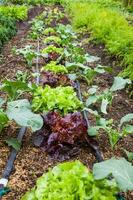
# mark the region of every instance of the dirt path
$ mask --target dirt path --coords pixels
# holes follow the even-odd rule
[[[24,193],[30,188],[34,186],[36,179],[44,173],[48,168],[53,166],[59,162],[66,160],[78,159],[88,166],[91,169],[95,161],[95,158],[90,148],[85,144],[79,144],[74,147],[72,151],[58,159],[51,158],[45,153],[41,150],[33,147],[32,140],[32,135],[28,130],[23,140],[23,146],[16,159],[13,172],[10,178],[9,185],[12,191],[3,198],[3,200],[19,200]],[[0,67],[0,81],[4,78],[14,78],[17,70],[30,71],[26,66],[26,65],[21,58],[12,54],[12,47],[15,46],[18,48],[25,46],[29,42],[26,37],[30,27],[28,21],[40,13],[44,8],[38,7],[29,12],[29,18],[27,22],[25,22],[18,24],[18,33],[9,43],[5,45],[3,52],[3,63]],[[107,86],[111,86],[113,81],[113,76],[118,73],[116,59],[109,56],[105,53],[103,45],[96,45],[88,44],[83,46],[89,54],[101,57],[101,65],[113,66],[114,70],[113,74],[105,74],[100,76],[95,80],[95,84],[98,84],[102,89]],[[106,160],[114,156],[123,157],[123,152],[120,148],[124,148],[130,151],[133,151],[133,138],[129,136],[129,137],[122,139],[117,146],[116,150],[112,151],[109,144],[108,139],[105,134],[101,134],[98,139],[100,146],[100,148]],[[133,102],[124,91],[118,93],[118,95],[115,99],[109,113],[109,118],[113,118],[117,122],[123,116],[133,110]],[[13,126],[9,126],[5,131],[0,137],[0,174],[2,173],[8,157],[10,149],[4,142],[6,138],[11,137],[15,137],[19,131]],[[133,194],[129,193],[126,198],[128,200],[133,200]],[[82,87],[83,92],[87,90],[87,87],[83,82]],[[93,122],[92,116],[89,116],[90,123]],[[86,35],[82,36],[82,42],[86,37]]]

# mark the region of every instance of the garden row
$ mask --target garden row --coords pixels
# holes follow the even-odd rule
[[[99,58],[85,53],[78,39],[78,35],[73,30],[66,19],[64,14],[58,7],[52,10],[48,7],[44,12],[33,20],[31,30],[27,37],[31,43],[20,49],[13,48],[14,53],[23,57],[28,67],[33,69],[37,82],[35,83],[29,83],[26,74],[22,73],[17,75],[17,80],[5,80],[0,88],[6,94],[6,98],[1,100],[1,131],[12,119],[20,126],[30,127],[34,133],[34,144],[39,147],[43,148],[47,153],[59,155],[65,148],[69,151],[77,141],[84,142],[97,135],[99,130],[103,129],[109,137],[112,148],[116,145],[120,138],[132,133],[133,126],[129,124],[133,117],[130,113],[122,118],[118,127],[115,127],[111,119],[106,119],[108,108],[110,106],[117,91],[123,89],[127,84],[131,84],[131,80],[120,77],[115,77],[114,82],[111,88],[107,88],[101,92],[97,85],[93,85],[96,76],[100,74],[107,73],[108,67],[98,64]],[[72,162],[63,164],[56,167],[38,180],[37,185],[33,190],[25,195],[22,199],[63,199],[61,198],[70,199],[83,199],[87,198],[96,199],[116,199],[117,192],[130,190],[133,188],[132,177],[132,165],[124,159],[112,159],[107,161],[94,165],[93,174],[79,162]],[[89,88],[84,95],[84,102],[78,99],[77,94],[77,80],[82,83],[86,82]],[[88,127],[84,118],[83,119],[82,110],[94,115],[96,125]],[[8,144],[19,150],[21,144],[16,140],[8,140]],[[111,180],[105,179],[111,173],[115,179]],[[22,98],[28,93],[29,100]],[[98,109],[94,110],[94,106],[98,104]],[[125,182],[125,175],[122,170],[128,175]],[[118,177],[116,171],[120,173]],[[34,62],[36,64],[33,68]],[[105,118],[103,118],[103,113]]]
[[[114,129],[114,126],[112,120],[107,120],[101,117],[100,113],[107,114],[107,105],[111,103],[117,91],[122,89],[126,86],[124,85],[132,83],[129,79],[124,79],[121,77],[115,77],[112,87],[99,94],[98,91],[98,87],[93,85],[94,78],[99,74],[105,73],[108,69],[108,67],[99,65],[97,64],[98,58],[85,53],[82,47],[79,43],[77,34],[73,31],[71,26],[62,24],[64,15],[57,9],[42,14],[32,27],[30,35],[33,39],[40,39],[41,47],[38,53],[40,57],[44,57],[45,66],[41,68],[40,81],[41,86],[36,89],[33,96],[32,107],[36,112],[47,113],[44,117],[44,126],[40,131],[36,132],[34,141],[35,145],[42,147],[46,151],[51,154],[61,153],[65,147],[69,145],[69,148],[73,148],[73,144],[80,140],[81,142],[90,138],[86,135],[95,136],[99,129],[103,129],[107,132],[112,148],[114,147],[120,138],[128,134],[132,133],[132,125],[124,125],[125,122],[129,122],[133,117],[131,113],[122,118],[118,129]],[[59,165],[42,176],[37,182],[37,186],[32,191],[27,193],[22,199],[26,200],[35,198],[40,199],[63,199],[76,198],[83,199],[87,198],[96,199],[116,199],[115,194],[116,192],[114,188],[110,188],[111,192],[106,188],[107,182],[103,188],[102,180],[96,180],[106,178],[105,171],[106,166],[109,171],[108,176],[111,172],[116,179],[112,168],[110,172],[109,165],[116,165],[115,170],[118,169],[116,164],[123,164],[124,160],[111,159],[111,160],[99,164],[95,164],[93,170],[94,177],[80,162],[72,162]],[[88,94],[88,98],[85,104],[77,99],[77,96],[75,92],[77,89],[76,80],[86,81],[89,87]],[[92,114],[94,114],[96,118],[96,126],[92,126],[88,127],[82,116],[81,111],[86,110]],[[97,101],[101,103],[100,109],[94,111],[92,105],[96,104]],[[36,24],[41,24],[40,28],[35,31]],[[28,61],[28,57],[24,57],[31,66],[33,61]],[[24,55],[22,49],[16,52]],[[85,180],[82,180],[85,174],[85,169],[87,174]],[[94,68],[90,67],[92,63],[96,63]],[[100,171],[102,168],[104,176],[102,176]],[[81,182],[83,186],[81,191],[80,187]],[[42,25],[44,22],[44,30],[42,30]],[[129,132],[128,131],[127,126],[131,128]],[[88,177],[88,185],[86,185],[87,179]],[[101,183],[102,188],[98,187]],[[128,174],[130,170],[130,167],[128,168]],[[74,177],[70,175],[74,173]],[[41,188],[43,184],[45,187]],[[72,186],[74,182],[74,188]],[[125,190],[125,185],[123,189]]]
[[[95,78],[100,74],[107,73],[110,71],[109,67],[98,64],[100,58],[87,54],[82,47],[82,43],[79,43],[78,34],[75,33],[70,25],[68,25],[68,21],[61,9],[58,8],[46,7],[44,12],[33,20],[31,29],[27,37],[27,42],[29,39],[29,44],[20,49],[13,48],[14,53],[23,58],[29,68],[33,70],[33,74],[37,82],[28,83],[28,78],[26,73],[18,73],[16,80],[5,80],[0,88],[5,94],[6,98],[1,100],[1,120],[0,125],[2,130],[12,119],[20,126],[30,127],[34,133],[34,142],[35,146],[40,147],[49,154],[55,154],[58,156],[66,148],[68,152],[78,142],[91,142],[91,137],[95,137],[100,130],[104,130],[108,137],[113,149],[121,138],[131,134],[133,130],[133,126],[129,124],[133,118],[133,114],[130,113],[122,118],[118,127],[115,126],[113,120],[106,118],[107,112],[113,101],[114,97],[118,91],[124,89],[126,85],[131,84],[130,79],[125,79],[119,76],[114,78],[114,82],[112,86],[102,91],[94,83]],[[112,159],[107,161],[94,165],[93,170],[93,174],[78,161],[61,164],[42,176],[37,182],[37,186],[32,191],[27,193],[22,199],[24,200],[35,199],[75,199],[106,199],[111,200],[116,199],[117,192],[124,191],[133,190],[132,173],[133,170],[131,164],[124,159]],[[86,122],[82,114],[83,111],[94,116],[95,125],[88,127]],[[87,83],[86,92],[82,93],[83,97],[83,101],[79,100],[77,96],[78,84],[80,80],[82,86]],[[14,140],[8,140],[8,144],[19,150],[21,145],[16,139]],[[106,179],[111,173],[115,179],[110,180]],[[24,98],[28,93],[29,99]]]

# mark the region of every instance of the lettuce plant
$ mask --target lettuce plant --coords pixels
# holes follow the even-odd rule
[[[73,86],[75,89],[76,85],[74,81],[73,83],[73,80],[70,79],[67,75],[63,74],[56,74],[52,72],[48,71],[46,71],[42,73],[40,82],[42,86],[48,85],[52,87],[63,86]]]
[[[42,147],[49,153],[59,154],[60,150],[67,144],[72,145],[76,142],[80,140],[82,141],[86,139],[85,138],[87,134],[87,127],[86,122],[83,118],[82,114],[80,112],[76,112],[69,114],[68,114],[63,117],[57,112],[49,112],[48,114],[44,116],[44,125],[42,129],[36,132],[35,136],[34,141],[35,146]],[[40,141],[40,143],[37,143],[37,141]],[[41,137],[41,141],[39,140]]]
[[[52,169],[51,169],[45,174],[37,180],[36,186],[29,192],[28,192],[20,199],[23,200],[63,200],[61,199],[68,200],[83,200],[87,199],[94,200],[116,200],[116,196],[115,196],[118,189],[115,182],[104,179],[102,180],[94,180],[94,178],[92,174],[82,163],[78,161],[73,161],[75,162],[68,162],[61,164],[58,165]]]
[[[60,45],[61,43],[61,38],[60,38],[56,36],[50,36],[44,39],[44,43],[49,44],[47,43],[52,43],[52,42],[57,44]]]
[[[54,28],[49,27],[47,28],[43,31],[43,34],[47,36],[54,35],[56,33],[54,29]]]
[[[50,45],[41,51],[43,52],[41,53],[46,54],[53,53],[54,52],[61,55],[63,50],[62,48],[58,48],[53,45]]]
[[[42,68],[42,70],[46,71],[50,71],[56,73],[60,73],[65,74],[63,73],[68,73],[68,71],[65,66],[55,63],[57,62],[52,61],[51,62]]]
[[[32,106],[33,110],[37,111],[46,112],[46,113],[49,111],[56,111],[56,110],[60,111],[64,115],[68,113],[74,112],[82,108],[83,107],[82,103],[78,100],[76,93],[73,88],[74,87],[69,86],[65,87],[61,87],[61,86],[54,88],[49,87],[51,86],[47,86],[43,89],[42,87],[38,87],[35,92],[33,97]]]

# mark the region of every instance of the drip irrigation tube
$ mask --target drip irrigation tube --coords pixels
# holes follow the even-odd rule
[[[11,191],[6,187],[8,182],[8,178],[9,178],[13,168],[14,162],[16,158],[18,151],[14,149],[12,149],[9,157],[5,168],[3,173],[2,174],[2,178],[0,180],[0,200],[1,200],[3,195],[7,194],[7,193]],[[21,142],[25,133],[27,128],[26,127],[22,127],[19,132],[18,135],[17,139]]]
[[[88,138],[88,136],[85,137],[87,138],[85,138],[87,142],[92,149],[98,162],[100,162],[104,160],[103,157],[103,156],[100,150],[97,142],[92,138]],[[81,102],[83,102],[82,94],[81,93],[80,84],[78,80],[76,80],[77,89],[78,93],[78,96]],[[87,129],[88,127],[89,129],[90,125],[87,114],[88,114],[87,111],[83,110],[83,116],[86,121],[87,125]]]

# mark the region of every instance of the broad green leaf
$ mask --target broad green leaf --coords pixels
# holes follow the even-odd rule
[[[105,73],[105,68],[104,70],[105,66],[99,65],[97,65],[97,66],[94,70],[98,73],[102,74]]]
[[[116,181],[120,189],[125,192],[125,191],[132,190],[133,190],[133,167],[126,159],[122,158],[118,159],[112,158],[112,159],[104,161],[100,163],[96,163],[93,168],[93,173],[96,180],[98,180],[103,179],[107,177],[111,174],[112,174]]]
[[[96,93],[98,88],[98,86],[97,85],[93,85],[88,91],[89,94],[92,95]]]
[[[125,126],[123,132],[124,130],[124,134],[133,134],[133,126],[131,125],[126,125],[126,128]]]
[[[122,123],[128,122],[132,120],[133,120],[133,113],[130,113],[121,118],[120,125],[121,126],[124,124]]]
[[[10,101],[7,105],[7,112],[6,110],[7,115],[10,120],[15,120],[15,122],[21,126],[28,127],[29,127],[33,130],[31,131],[36,131],[40,129],[43,125],[43,121],[42,117],[38,114],[34,114],[31,110],[31,107],[29,101],[26,99],[22,99],[24,100],[19,100],[11,102]]]
[[[88,54],[87,55],[86,53],[85,58],[88,63],[91,63],[96,62],[100,60],[100,58],[96,56],[92,56]]]
[[[8,122],[8,119],[6,114],[1,108],[0,111],[0,132],[1,132]]]
[[[97,120],[97,125],[99,126],[103,126],[101,127],[105,128],[109,125],[112,125],[113,121],[112,119],[108,120],[105,119],[105,118],[101,118]]]
[[[16,151],[19,151],[21,147],[21,142],[16,138],[9,138],[11,139],[7,139],[6,142],[9,146],[13,147]]]
[[[106,99],[102,99],[101,110],[102,113],[107,114],[107,106],[109,103],[110,102]]]
[[[87,99],[86,104],[87,107],[94,103],[96,103],[97,99],[98,99],[97,96],[93,95],[94,96],[91,96]]]
[[[133,152],[130,152],[125,149],[123,149],[127,156],[129,162],[130,160],[130,162],[133,161]]]
[[[28,85],[25,83],[21,81],[15,81],[5,80],[2,86],[2,91],[7,92],[10,99],[10,100],[14,100],[18,98],[19,94],[20,95],[25,91],[29,91]]]
[[[112,92],[119,90],[124,89],[126,85],[127,84],[131,84],[131,80],[129,79],[124,79],[121,77],[115,77],[114,80],[114,82],[111,88],[110,87],[110,91],[114,91]]]
[[[72,63],[66,62],[65,65],[66,66],[68,70],[73,70],[77,68],[82,68],[80,69],[87,70],[92,68],[88,68],[90,67],[84,65],[81,63]]]
[[[87,130],[89,136],[94,136],[98,135],[98,131],[101,129],[103,129],[103,127],[101,126],[92,126],[88,128],[88,132]]]

